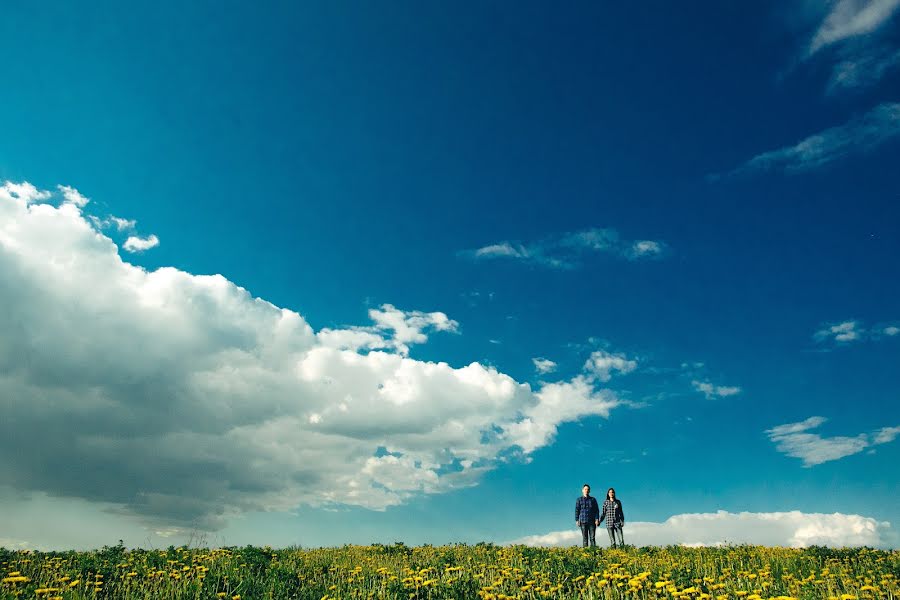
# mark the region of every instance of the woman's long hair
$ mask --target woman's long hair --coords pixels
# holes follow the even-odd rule
[[[609,495],[611,491],[612,492],[613,498],[611,499],[616,500],[616,493],[614,488],[610,487],[607,492],[606,497],[607,501],[609,499]]]

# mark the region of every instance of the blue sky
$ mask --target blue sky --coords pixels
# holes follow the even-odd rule
[[[602,2],[556,8],[544,3],[394,4],[95,3],[90,6],[12,1],[0,20],[0,208],[0,298],[10,309],[0,324],[0,387],[6,422],[0,493],[0,546],[89,547],[124,539],[130,545],[167,545],[201,529],[215,543],[327,545],[402,540],[413,543],[541,538],[546,542],[570,542],[572,503],[584,481],[617,488],[638,541],[897,544],[900,320],[898,161],[900,157],[900,1],[617,5]],[[714,513],[721,530],[680,530],[672,516]],[[767,539],[752,538],[754,518],[781,524]]]

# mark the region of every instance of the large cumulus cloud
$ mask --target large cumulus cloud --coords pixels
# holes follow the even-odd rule
[[[594,415],[606,416],[619,401],[589,373],[533,389],[492,368],[475,363],[458,368],[443,362],[424,362],[408,357],[410,345],[426,342],[429,333],[456,330],[457,323],[440,312],[404,311],[388,304],[371,312],[373,325],[315,332],[299,313],[267,303],[219,275],[202,276],[167,267],[150,272],[127,262],[101,225],[108,216],[91,215],[87,198],[66,187],[62,199],[31,184],[0,184],[0,395],[4,417],[0,422],[0,477],[14,488],[109,503],[152,522],[211,529],[222,525],[230,515],[250,510],[285,510],[301,505],[351,504],[380,510],[420,493],[437,493],[476,483],[480,475],[511,453],[527,454],[551,442],[559,423]]]

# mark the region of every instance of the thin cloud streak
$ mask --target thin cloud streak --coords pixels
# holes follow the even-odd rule
[[[727,173],[709,175],[708,180],[713,182],[726,178],[762,172],[783,172],[789,174],[794,174],[813,170],[846,157],[870,151],[900,135],[900,103],[883,103],[842,125],[836,126],[810,136],[793,145],[759,154],[741,166]]]
[[[565,233],[528,243],[517,241],[503,241],[494,243],[472,250],[465,250],[458,253],[460,257],[475,261],[492,260],[512,260],[553,269],[573,269],[579,267],[588,255],[605,254],[631,261],[660,259],[668,254],[669,248],[664,242],[655,240],[622,240],[617,230],[606,228],[590,228],[584,230]]]

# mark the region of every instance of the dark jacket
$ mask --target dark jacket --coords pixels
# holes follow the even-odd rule
[[[596,498],[589,496],[581,496],[576,500],[575,513],[575,520],[579,522],[592,523],[599,519],[600,516],[598,504]]]
[[[607,518],[607,528],[612,528],[613,526],[617,526],[621,527],[624,523],[624,513],[622,509],[622,502],[617,498],[613,500],[615,511],[615,519],[611,522]],[[600,521],[602,522],[606,518],[611,506],[610,500],[608,498],[604,500],[602,510],[600,513]]]

